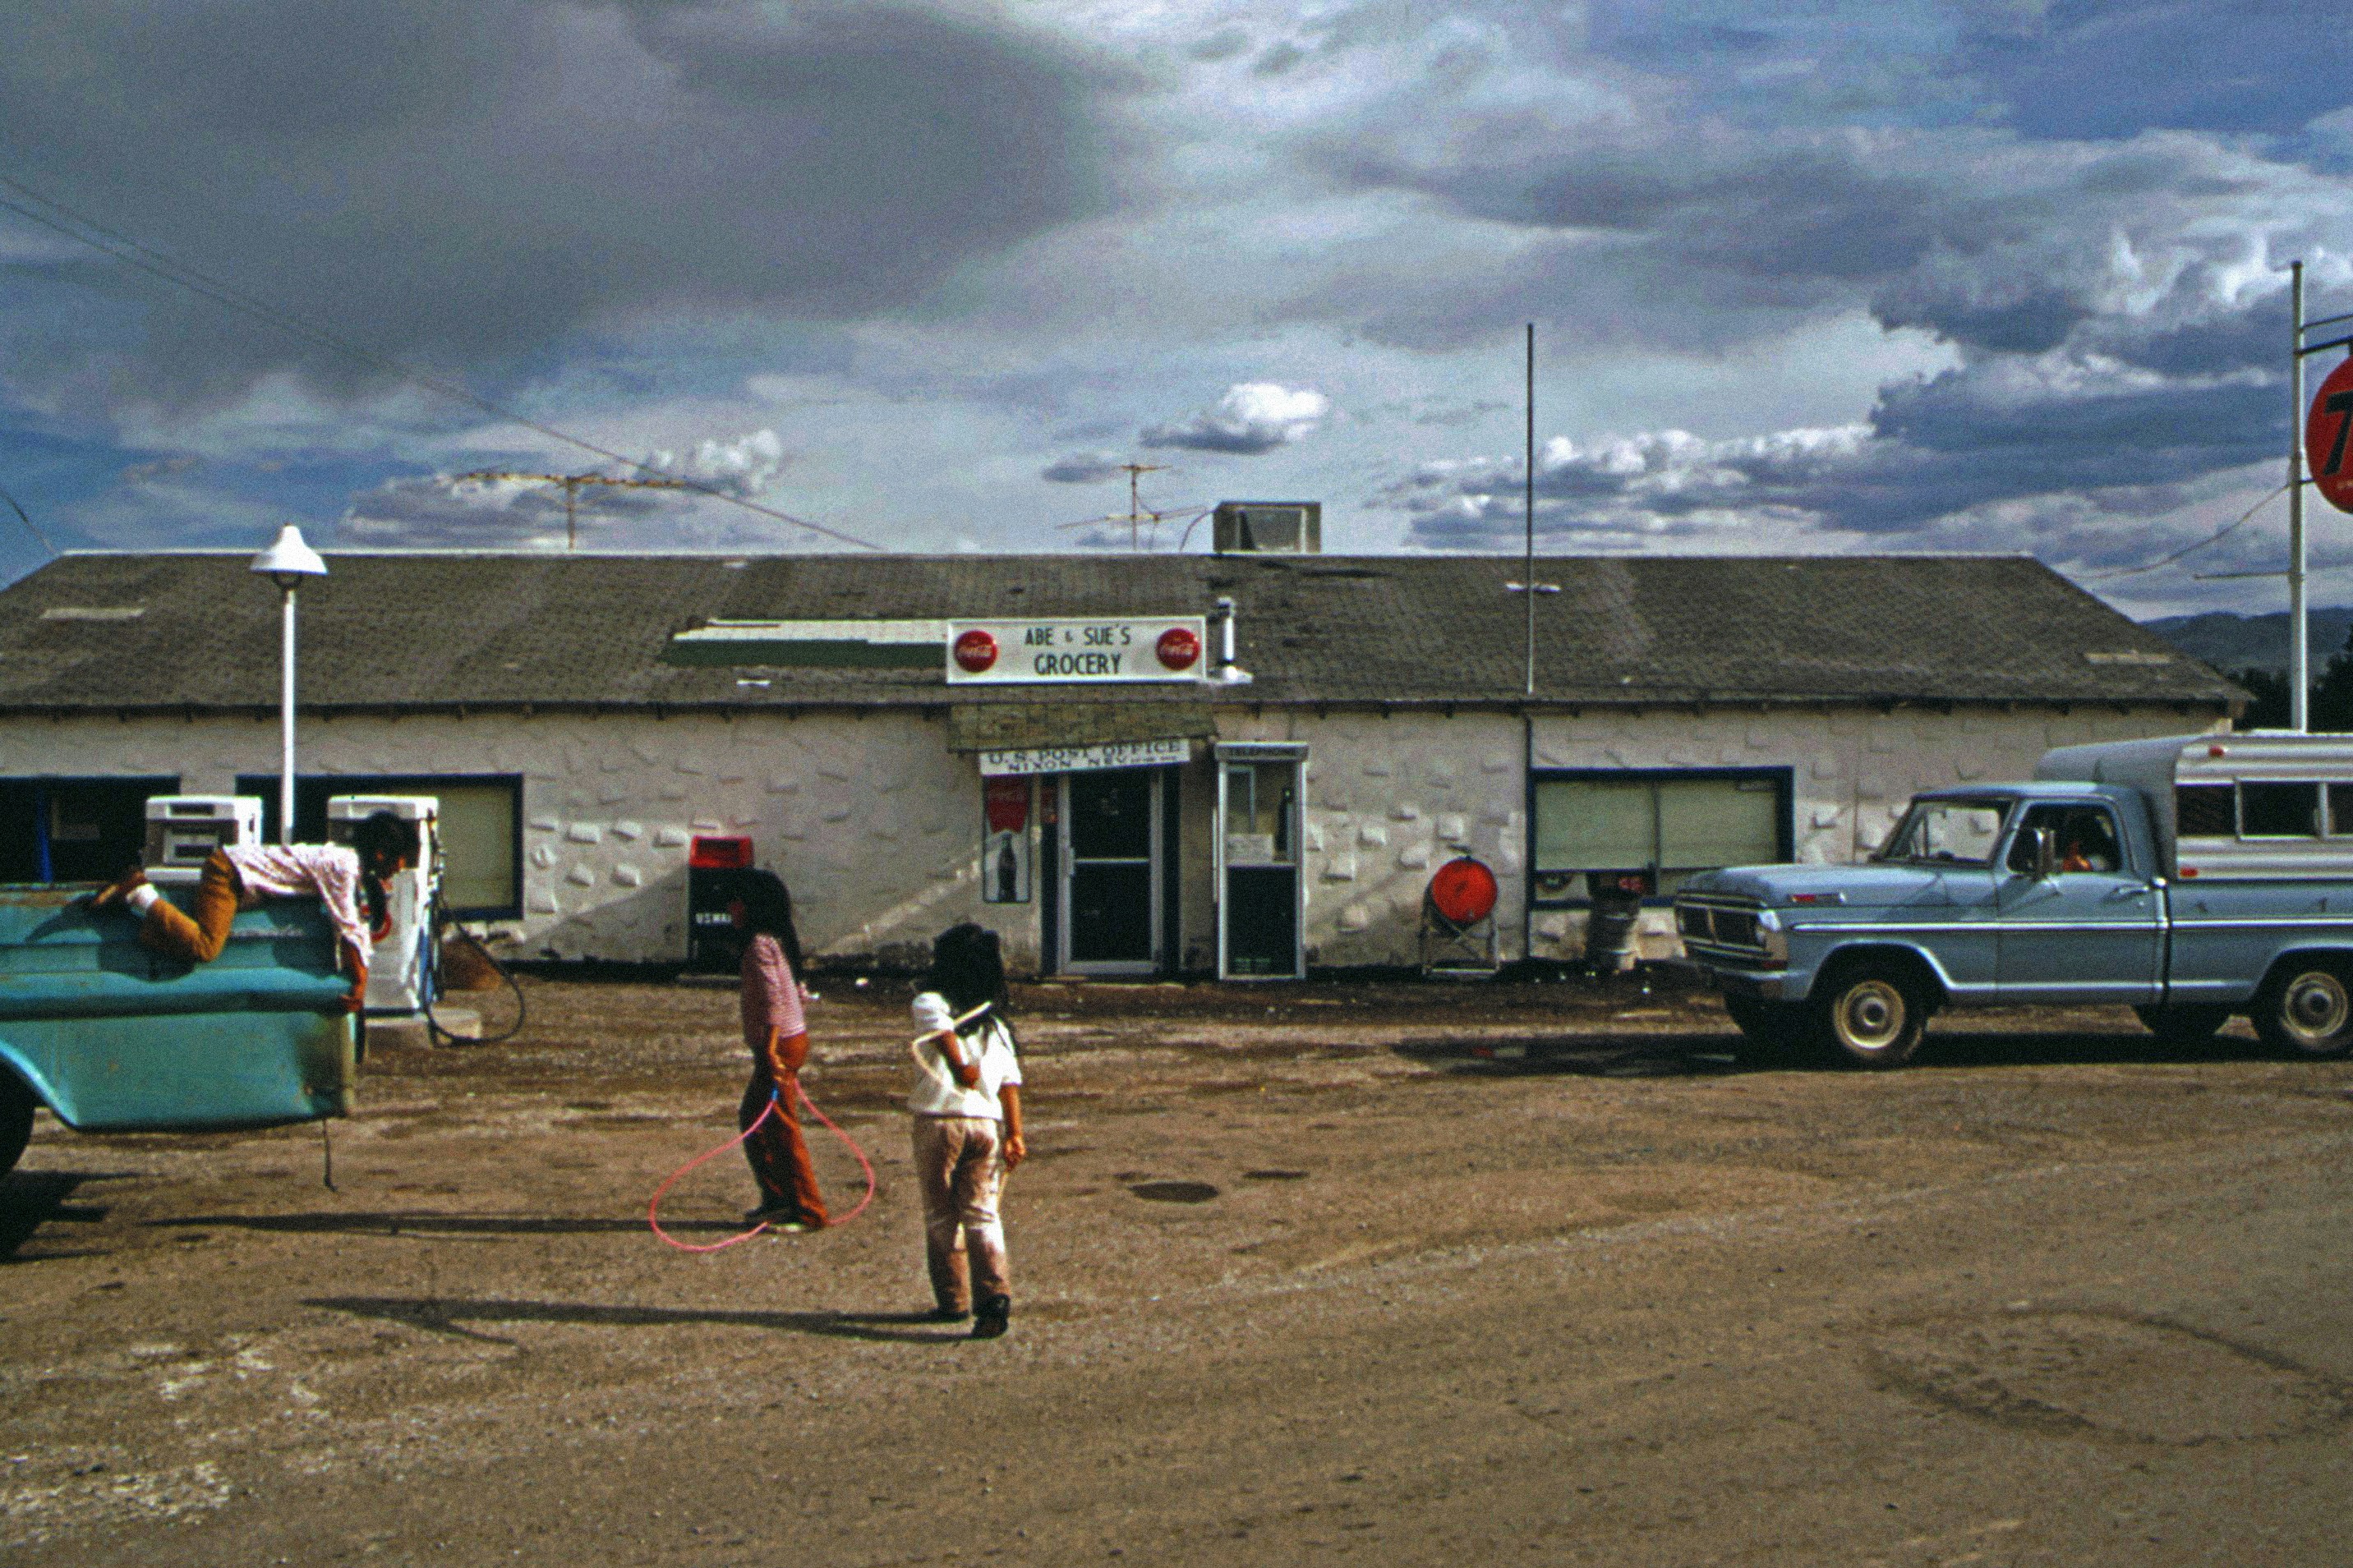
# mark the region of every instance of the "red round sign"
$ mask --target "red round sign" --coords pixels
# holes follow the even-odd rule
[[[2309,406],[2305,434],[2305,448],[2308,470],[2320,495],[2339,510],[2353,511],[2353,444],[2348,440],[2353,434],[2353,357],[2338,364],[2321,383]]]
[[[972,627],[960,635],[954,644],[953,656],[959,668],[968,673],[978,674],[990,668],[997,660],[999,652],[997,641],[987,631]]]
[[[1167,669],[1174,671],[1188,668],[1198,660],[1201,651],[1200,640],[1191,630],[1179,626],[1166,630],[1156,641],[1155,650],[1159,662]]]

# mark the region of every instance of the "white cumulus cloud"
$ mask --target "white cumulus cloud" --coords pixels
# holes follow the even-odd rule
[[[687,452],[655,450],[646,459],[650,468],[737,496],[748,498],[766,489],[787,463],[782,441],[773,429],[764,427],[733,439],[704,438]]]
[[[1262,454],[1300,440],[1316,430],[1332,410],[1329,397],[1319,392],[1265,381],[1232,384],[1213,408],[1200,410],[1179,421],[1148,426],[1140,437],[1147,447],[1181,448],[1242,455]]]

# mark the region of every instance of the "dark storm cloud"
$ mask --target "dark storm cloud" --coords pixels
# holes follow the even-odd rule
[[[2118,138],[2153,128],[2194,128],[2221,132],[2295,132],[2320,114],[2342,105],[2353,56],[2341,12],[2304,0],[2069,0],[2041,14],[1971,33],[1962,58],[2012,124],[2040,136]]]
[[[2313,313],[2353,306],[2343,257],[2353,250],[2353,184],[2246,142],[2180,131],[2138,130],[2126,140],[2055,142],[1972,125],[1756,123],[1632,92],[1571,100],[1496,90],[1479,107],[1431,121],[1397,97],[1314,145],[1336,177],[1365,190],[1398,191],[1525,237],[1507,267],[1392,292],[1370,325],[1381,337],[1429,349],[1490,341],[1523,320],[1542,320],[1559,352],[1595,359],[1631,343],[1703,353],[1781,341],[1829,315],[1857,312],[1947,345],[1957,363],[1939,374],[1885,386],[1867,422],[1841,433],[1794,431],[1736,441],[1659,432],[1564,449],[1538,466],[1539,521],[1561,538],[1725,539],[1746,530],[1831,531],[1884,544],[1975,537],[2097,552],[2149,548],[2147,536],[2119,545],[2108,505],[2167,496],[2276,451],[2284,417],[2284,258],[2314,257]],[[1444,547],[1508,545],[1516,531],[1517,464],[1473,461],[1430,467],[1384,497],[1408,514],[1410,542]],[[1710,47],[1760,50],[1767,41],[1725,37]],[[1337,285],[1312,303],[1319,310],[1346,293]]]
[[[1050,483],[1083,483],[1102,481],[1118,476],[1123,470],[1123,458],[1118,453],[1098,452],[1068,454],[1055,460],[1041,470],[1040,477]]]
[[[16,11],[11,49],[0,58],[0,142],[12,151],[5,173],[369,348],[442,367],[524,370],[583,329],[638,327],[664,311],[758,308],[800,315],[850,314],[903,300],[957,264],[1095,205],[1091,66],[1006,26],[884,0],[571,6],[512,0],[324,6],[305,0],[170,5],[38,0]],[[204,302],[99,264],[75,275],[80,285],[134,291],[148,301],[146,352],[125,369],[128,389],[177,402],[233,395],[268,371],[293,367],[344,390],[363,373]]]

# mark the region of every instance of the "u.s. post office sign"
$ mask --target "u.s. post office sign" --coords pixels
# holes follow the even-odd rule
[[[1206,619],[1198,616],[1121,619],[1057,619],[1018,621],[951,621],[947,627],[945,679],[952,684],[1004,683],[1079,684],[1203,680],[1207,676]]]

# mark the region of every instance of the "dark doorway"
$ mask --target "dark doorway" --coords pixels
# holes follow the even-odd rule
[[[1157,855],[1159,773],[1154,769],[1123,769],[1064,774],[1063,828],[1066,860],[1064,967],[1082,973],[1150,973],[1157,963]]]

